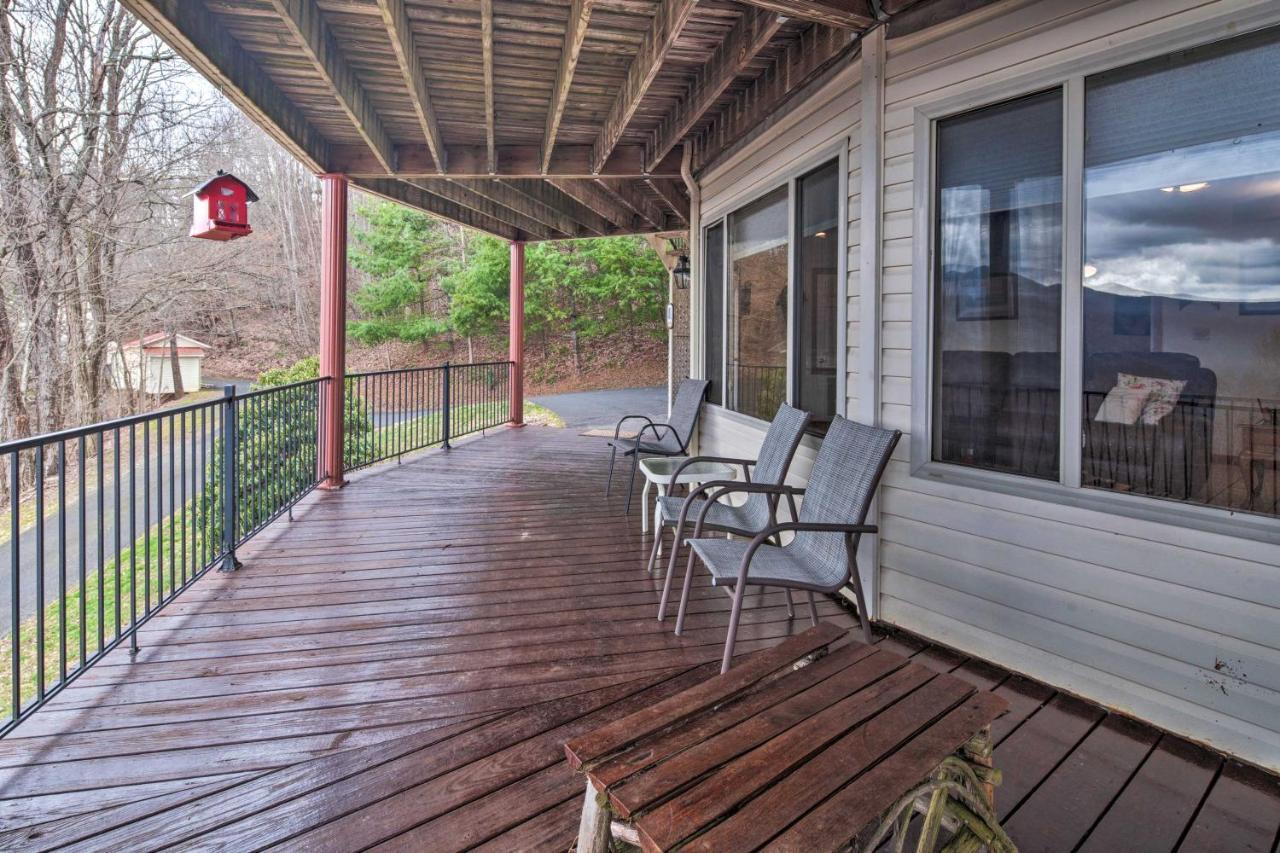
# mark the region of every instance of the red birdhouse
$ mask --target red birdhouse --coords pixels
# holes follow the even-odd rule
[[[231,174],[219,170],[216,176],[203,183],[186,195],[193,196],[193,220],[190,232],[191,237],[224,241],[248,235],[253,232],[249,224],[248,205],[259,199],[249,186]]]

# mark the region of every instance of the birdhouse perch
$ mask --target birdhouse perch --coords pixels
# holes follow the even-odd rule
[[[219,170],[217,174],[187,194],[193,197],[193,220],[190,232],[190,237],[226,241],[251,234],[252,230],[249,224],[248,205],[259,199],[249,186],[233,175]]]

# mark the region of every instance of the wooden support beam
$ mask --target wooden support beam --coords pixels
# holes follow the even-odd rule
[[[832,27],[850,30],[863,30],[877,22],[868,0],[742,0],[744,3],[801,20],[809,21]]]
[[[593,181],[577,179],[548,179],[549,184],[584,205],[612,223],[623,232],[633,233],[639,231],[639,218],[632,209],[627,207]]]
[[[463,178],[524,178],[549,177],[590,179],[595,177],[642,178],[650,175],[667,178],[680,178],[680,152],[672,151],[652,171],[644,168],[645,152],[641,145],[618,145],[605,166],[597,174],[590,167],[592,148],[588,145],[559,145],[555,149],[548,169],[543,173],[540,145],[497,145],[498,174],[489,175],[485,146],[448,146],[447,151],[448,168],[444,176]],[[398,170],[389,173],[362,145],[334,145],[329,147],[330,170],[358,177],[416,178],[442,176],[435,160],[425,145],[397,145]]]
[[[560,123],[587,28],[594,0],[572,0],[556,78],[548,110],[541,154],[541,167],[543,174],[548,171]]]
[[[481,214],[463,205],[404,181],[381,178],[351,180],[353,184],[370,193],[423,211],[432,215],[509,240],[524,239],[527,235],[509,224]]]
[[[496,173],[497,169],[495,142],[494,76],[493,65],[493,0],[481,0],[481,31],[486,143],[487,170],[491,175]]]
[[[425,76],[417,50],[416,42],[403,0],[377,0],[379,10],[391,41],[394,54],[409,93],[433,163],[433,172],[443,174],[448,166],[448,156],[427,86]]]
[[[308,168],[317,173],[329,170],[330,146],[299,110],[276,86],[251,57],[205,8],[204,4],[181,0],[122,0],[123,5],[156,35],[173,48],[252,120]]]
[[[507,224],[522,231],[532,239],[539,240],[552,239],[560,235],[538,220],[511,209],[456,179],[436,179],[409,180],[409,183],[429,193],[467,208],[484,217]],[[480,183],[481,178],[473,182]]]
[[[591,209],[567,195],[546,181],[538,179],[519,178],[502,180],[504,184],[535,202],[553,210],[562,211],[589,231],[598,236],[608,235],[616,230],[612,223]]]
[[[670,207],[676,217],[683,225],[689,226],[690,202],[688,198],[682,191],[680,183],[672,179],[648,178],[645,183]]]
[[[622,136],[666,58],[668,53],[694,10],[697,0],[661,0],[652,22],[628,71],[624,84],[594,143],[591,162],[593,173],[600,173]]]
[[[596,183],[626,207],[633,211],[657,230],[663,230],[666,226],[666,217],[660,206],[646,196],[629,182],[618,179],[598,179]]]
[[[698,72],[686,95],[665,117],[658,128],[654,144],[647,159],[647,165],[655,166],[673,149],[702,117],[719,99],[727,88],[746,68],[754,58],[770,41],[782,25],[783,18],[776,13],[758,9],[746,9],[744,14]]]
[[[272,7],[283,20],[303,52],[326,83],[355,128],[379,162],[391,172],[396,168],[395,149],[368,95],[350,67],[314,0],[269,0]]]
[[[583,236],[583,226],[564,210],[535,200],[500,181],[493,179],[451,179],[453,183],[506,208],[548,229],[567,237]],[[444,179],[430,179],[419,184],[428,187],[441,183]]]
[[[700,172],[736,151],[784,118],[811,93],[825,85],[857,56],[858,44],[856,35],[844,30],[815,25],[800,35],[775,62],[774,66],[736,99],[735,103],[720,112],[709,127],[700,136],[694,171]]]

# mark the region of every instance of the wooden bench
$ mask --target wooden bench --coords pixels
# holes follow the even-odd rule
[[[944,831],[962,833],[970,848],[1013,849],[994,818],[993,788],[999,776],[991,767],[990,723],[1008,708],[1003,699],[893,653],[846,639],[842,629],[823,623],[770,649],[748,656],[727,673],[566,743],[567,761],[588,776],[577,853],[607,852],[611,834],[649,850],[793,850],[872,849],[893,832],[906,832],[913,812],[924,811],[919,850],[933,850]]]

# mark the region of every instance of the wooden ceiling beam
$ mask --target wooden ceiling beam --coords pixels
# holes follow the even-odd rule
[[[815,25],[804,32],[775,61],[774,65],[730,105],[721,111],[699,138],[695,156],[695,171],[700,172],[730,155],[780,121],[810,94],[820,88],[846,67],[858,51],[857,36],[846,30]]]
[[[591,180],[571,179],[548,179],[549,184],[584,205],[615,225],[621,231],[631,233],[642,230],[639,226],[639,218],[634,211],[620,202],[612,195]]]
[[[454,183],[471,191],[567,237],[589,236],[586,232],[591,231],[564,210],[535,200],[500,181],[492,179],[452,179]],[[432,183],[438,182],[442,179],[435,179]]]
[[[489,174],[494,174],[497,168],[495,144],[494,72],[493,51],[493,0],[481,0],[482,67],[483,71],[487,166]]]
[[[354,185],[370,193],[423,211],[437,217],[511,241],[542,238],[527,233],[504,222],[481,214],[470,208],[404,181],[382,178],[378,179],[353,179]]]
[[[271,6],[283,20],[303,52],[326,83],[355,128],[379,162],[392,172],[396,169],[395,148],[364,88],[355,76],[314,0],[270,0]]]
[[[775,12],[749,8],[698,72],[686,95],[664,118],[658,128],[653,146],[647,159],[647,165],[655,166],[678,145],[705,113],[713,107],[731,83],[744,71],[754,58],[769,42],[781,27],[784,19]]]
[[[504,179],[503,183],[537,203],[552,209],[564,211],[567,215],[597,236],[604,236],[612,233],[616,230],[611,222],[591,209],[561,191],[544,180],[524,178],[522,179]]]
[[[598,176],[628,178],[642,178],[650,175],[667,178],[680,178],[680,150],[672,151],[654,169],[645,170],[645,151],[641,145],[619,145],[598,174],[591,169],[592,148],[588,145],[556,145],[549,167],[543,172],[540,145],[497,145],[497,175],[490,175],[487,164],[487,153],[483,146],[447,146],[446,153],[449,166],[444,175],[450,177],[471,177],[528,178],[547,176],[561,178],[592,178]],[[428,148],[422,145],[397,145],[398,170],[389,173],[362,145],[330,145],[331,169],[354,176],[400,178],[437,177],[442,174]]]
[[[432,102],[427,88],[425,75],[418,55],[415,37],[403,0],[377,0],[380,13],[390,39],[394,53],[433,161],[434,173],[443,174],[448,166],[448,157]]]
[[[682,192],[680,183],[672,179],[654,178],[647,178],[646,183],[671,209],[680,223],[688,227],[690,219],[690,201]]]
[[[600,173],[621,138],[680,33],[689,19],[698,0],[660,0],[656,13],[628,70],[625,81],[594,143],[591,162],[593,172]]]
[[[633,211],[657,230],[662,230],[666,225],[666,216],[660,206],[635,188],[630,182],[618,179],[602,178],[595,182],[626,207]]]
[[[188,62],[250,118],[308,168],[316,172],[330,171],[330,147],[327,141],[263,71],[255,61],[201,4],[183,0],[122,0],[124,6],[154,33],[180,53]]]
[[[434,195],[465,207],[486,218],[505,223],[530,235],[535,239],[543,240],[561,236],[541,222],[512,209],[492,199],[487,195],[456,179],[442,179],[437,178],[407,181],[411,184]]]
[[[567,25],[565,36],[547,115],[542,146],[541,167],[543,174],[548,171],[558,131],[587,29],[594,0],[572,0]]]
[[[741,0],[746,4],[798,19],[822,24],[826,26],[850,30],[864,30],[877,22],[868,0]]]

